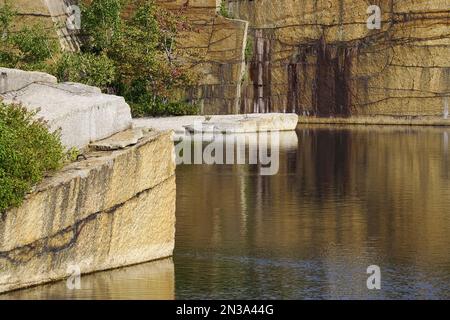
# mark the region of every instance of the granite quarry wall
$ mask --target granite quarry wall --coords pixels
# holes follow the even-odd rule
[[[6,103],[21,102],[31,110],[43,105],[37,116],[46,118],[52,129],[61,128],[62,140],[67,148],[76,146],[84,150],[81,158],[47,177],[29,194],[19,208],[13,208],[0,215],[0,293],[65,278],[69,275],[74,266],[84,273],[115,268],[171,256],[174,248],[175,234],[175,162],[173,156],[172,131],[152,131],[137,128],[131,129],[131,117],[128,105],[119,97],[101,94],[97,88],[71,83],[58,83],[48,74],[0,68],[0,73],[5,75],[0,83],[0,96]]]
[[[225,18],[217,13],[221,0],[156,0],[161,5],[172,10],[182,10],[194,29],[181,35],[178,46],[191,53],[185,62],[193,67],[200,75],[199,84],[187,90],[187,97],[200,102],[203,114],[227,114],[259,112],[295,112],[301,115],[332,116],[360,115],[441,117],[448,109],[450,90],[450,13],[448,0],[349,0],[224,0],[232,18]],[[18,0],[14,2],[23,16],[23,24],[39,20],[53,29],[64,16],[67,6],[77,1],[49,0]],[[367,29],[367,20],[370,15],[367,10],[370,5],[378,5],[381,10],[381,29]],[[58,28],[57,33],[64,49],[77,50],[76,37],[68,30]],[[254,55],[246,62],[245,54],[246,48]]]
[[[218,15],[217,11],[222,0],[174,0],[170,1],[164,0],[158,0],[159,4],[171,10],[178,10],[182,9],[184,14],[191,25],[192,30],[181,35],[179,41],[179,47],[184,50],[189,50],[190,54],[185,63],[190,64],[198,74],[200,79],[198,85],[188,90],[187,94],[188,98],[200,101],[202,114],[234,114],[239,113],[242,83],[245,75],[245,51],[247,40],[248,23],[242,20],[228,18]]]
[[[175,166],[172,160],[172,142],[170,132],[150,134],[144,137],[134,146],[121,150],[105,152],[93,152],[86,154],[87,160],[76,162],[66,167],[61,171],[46,179],[27,198],[21,207],[7,211],[0,220],[0,292],[6,291],[61,279],[67,277],[71,266],[77,266],[82,273],[110,269],[171,256],[174,248],[175,226]]]
[[[250,79],[244,84],[240,112],[266,112],[281,111],[320,116],[380,115],[399,116],[442,116],[448,108],[450,89],[450,9],[448,0],[378,0],[374,1],[356,0],[352,1],[336,0],[276,0],[227,0],[231,13],[237,18],[249,21],[249,35],[254,44],[254,56],[248,67]],[[378,5],[381,9],[381,29],[368,30],[367,25],[368,14],[367,10],[370,5]]]

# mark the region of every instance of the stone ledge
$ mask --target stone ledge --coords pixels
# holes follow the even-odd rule
[[[32,193],[28,195],[21,207],[9,210],[0,218],[0,292],[8,291],[57,280],[68,277],[68,266],[76,265],[83,274],[149,261],[171,256],[174,248],[175,230],[175,206],[176,202],[175,167],[173,152],[172,132],[147,132],[135,145],[121,150],[86,153],[86,160],[70,164],[38,185]]]
[[[32,110],[39,110],[38,115],[46,120],[51,131],[61,129],[61,141],[68,148],[73,147],[84,148],[91,142],[106,138],[131,127],[131,109],[122,97],[112,95],[102,94],[99,88],[75,83],[56,83],[56,78],[45,73],[29,72],[13,69],[0,68],[0,74],[6,74],[0,81],[0,95],[6,103],[20,103]]]
[[[173,157],[172,132],[152,132],[147,134],[134,146],[121,150],[102,152],[91,152],[86,154],[87,160],[70,164],[52,176],[47,178],[35,188],[34,192],[28,195],[21,207],[12,209],[6,212],[0,221],[0,253],[29,244],[57,233],[81,221],[93,213],[104,211],[125,202],[141,192],[153,188],[175,174],[175,165]]]
[[[26,246],[15,248],[7,252],[0,252],[0,292],[8,291],[62,279],[68,276],[68,267],[72,265],[78,266],[83,274],[149,261],[171,256],[174,248],[175,224],[175,177],[173,175],[155,187],[144,191],[124,203],[110,209],[93,214],[57,234],[39,240]]]
[[[177,135],[183,135],[187,132],[196,132],[199,130],[203,132],[244,133],[252,133],[266,131],[294,131],[298,122],[298,115],[294,114],[280,113],[269,113],[265,114],[231,115],[197,116],[173,117],[133,119],[133,128],[149,128],[157,130],[162,129],[169,129],[174,130]],[[195,124],[202,124],[200,129],[195,128]]]

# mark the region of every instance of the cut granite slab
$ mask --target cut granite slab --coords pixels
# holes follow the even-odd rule
[[[172,117],[151,117],[145,118],[133,119],[132,124],[133,128],[150,128],[161,131],[168,130],[172,130],[176,133],[180,133],[184,134],[186,131],[185,126],[193,124],[196,122],[202,123],[206,120],[205,116],[176,116]]]
[[[129,146],[134,145],[143,137],[143,129],[139,128],[130,129],[123,131],[103,140],[98,141],[90,144],[90,148],[96,150],[103,151],[116,150],[123,149]]]
[[[227,133],[251,133],[267,131],[294,131],[298,122],[298,115],[294,114],[276,113],[268,113],[266,114],[231,115],[220,115],[212,116],[200,126],[198,124],[186,126],[187,132],[199,132],[210,133],[214,132]]]
[[[30,110],[38,110],[38,116],[46,120],[51,131],[61,130],[61,141],[67,148],[76,147],[80,149],[86,147],[89,143],[103,139],[131,127],[131,112],[129,106],[122,97],[104,94],[98,88],[77,83],[56,83],[56,78],[44,73],[28,72],[12,69],[0,68],[0,75],[2,75],[0,97],[4,98],[4,103],[21,103]]]
[[[228,133],[250,133],[266,131],[294,131],[298,122],[298,115],[293,113],[268,113],[266,114],[226,115],[202,116],[189,116],[173,117],[153,118],[133,119],[133,127],[151,128],[157,130],[174,130],[177,135],[187,133],[185,132],[196,133],[202,132],[207,133],[215,132]]]

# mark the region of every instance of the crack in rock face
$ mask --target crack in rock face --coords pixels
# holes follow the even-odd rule
[[[447,1],[435,0],[425,2],[413,0],[402,1],[382,0],[376,3],[380,9],[380,29],[368,28],[368,4],[364,2],[333,0],[327,2],[282,0],[278,1],[245,1],[231,0],[227,2],[234,17],[249,21],[249,36],[253,41],[253,56],[248,66],[249,80],[243,83],[241,102],[241,112],[295,112],[301,115],[313,115],[325,117],[361,115],[410,116],[432,116],[442,118],[442,97],[450,97],[450,87],[444,78],[449,67],[450,43],[449,23],[450,13]]]

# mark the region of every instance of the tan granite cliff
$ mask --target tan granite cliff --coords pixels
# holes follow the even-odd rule
[[[254,112],[295,112],[301,115],[336,116],[362,115],[367,116],[379,115],[383,116],[442,117],[448,114],[450,95],[450,0],[271,0],[224,0],[232,18],[223,17],[217,12],[222,0],[157,0],[158,4],[172,10],[182,9],[194,29],[181,35],[178,46],[192,52],[186,62],[200,74],[200,83],[187,91],[187,97],[199,100],[204,114],[247,113]],[[37,19],[45,22],[51,28],[50,17],[55,24],[64,16],[63,0],[18,0],[25,24]],[[371,29],[367,28],[367,21],[373,12],[367,11],[370,5],[377,5],[381,10],[381,29]],[[73,49],[76,43],[68,30],[58,30],[64,48]],[[252,57],[245,63],[246,47],[254,49]]]
[[[114,150],[86,152],[84,156],[43,180],[26,198],[20,207],[11,209],[0,215],[0,293],[70,277],[75,267],[83,274],[125,266],[172,256],[175,238],[175,197],[176,193],[172,135],[170,131],[164,132],[146,132],[135,144]],[[111,145],[115,147],[114,139],[123,139],[123,135],[107,139]]]
[[[441,116],[448,110],[450,90],[450,7],[449,0],[379,0],[375,1],[313,0],[300,1],[296,0],[227,0],[230,10],[235,17],[250,22],[250,36],[254,41],[254,56],[249,66],[250,80],[244,85],[241,112],[295,111],[300,114],[327,116],[378,115]],[[367,12],[369,5],[378,5],[381,10],[381,30],[367,28],[367,21],[372,12]]]

